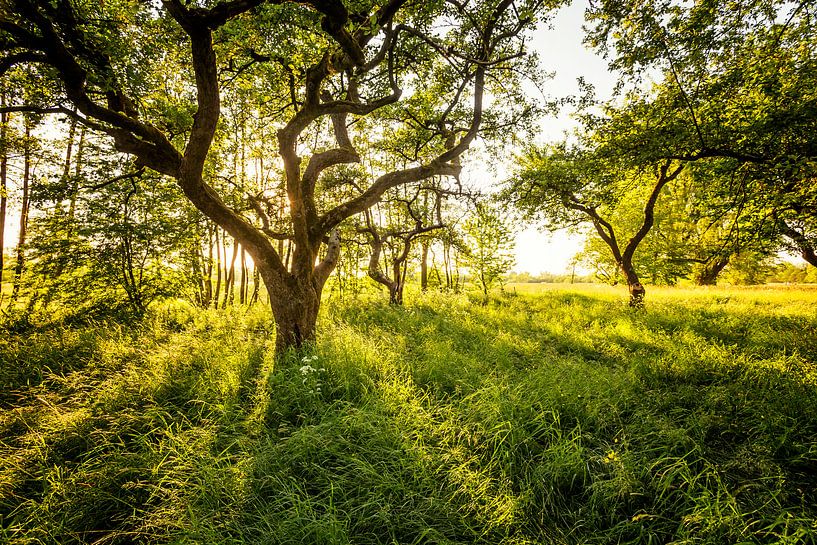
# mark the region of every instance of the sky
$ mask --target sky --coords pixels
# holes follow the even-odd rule
[[[598,98],[603,99],[611,96],[616,77],[608,71],[606,61],[582,44],[583,36],[584,11],[588,4],[587,0],[575,0],[571,5],[560,10],[549,26],[540,26],[534,33],[531,45],[539,54],[542,67],[554,77],[545,84],[544,90],[550,99],[579,94],[577,78],[581,77],[594,86]],[[569,272],[571,259],[582,247],[583,237],[560,231],[550,234],[539,232],[536,227],[528,226],[519,232],[516,242],[516,263],[513,270],[535,274],[543,272],[558,274]],[[542,120],[538,142],[557,141],[577,126],[568,111],[564,111],[557,117],[548,117]]]

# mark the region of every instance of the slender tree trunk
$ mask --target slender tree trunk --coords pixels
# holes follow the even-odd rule
[[[228,247],[228,234],[226,230],[222,230],[221,239],[222,245],[223,267],[223,280],[224,302],[224,307],[226,307],[226,301],[230,291],[229,276]],[[216,299],[215,304],[217,309],[220,303]]]
[[[31,167],[31,127],[29,121],[25,121],[24,158],[24,166],[21,209],[19,235],[17,249],[16,264],[14,272],[14,282],[11,297],[15,301],[19,293],[25,262],[25,245],[26,241],[29,209],[29,198]]]
[[[213,291],[212,277],[213,267],[213,228],[212,226],[208,221],[207,226],[208,237],[207,242],[207,248],[208,252],[204,270],[205,268],[204,277],[205,293],[202,303],[202,308],[209,308],[212,299]]]
[[[228,302],[232,305],[234,301],[235,268],[235,263],[238,253],[238,242],[234,240],[233,243],[233,250],[228,271],[225,272],[226,277],[224,298],[222,304],[222,310],[227,307]],[[225,246],[225,256],[226,254],[226,244]]]
[[[82,163],[85,146],[86,126],[81,128],[78,143],[74,171],[74,180],[69,180],[69,207],[67,217],[67,228],[66,235],[69,241],[72,238],[75,220],[76,210],[76,206],[79,188],[79,180],[82,173]]]
[[[390,304],[397,305],[403,305],[404,276],[402,269],[402,264],[396,261],[393,265],[393,278],[389,288]]]
[[[7,113],[3,112],[0,116],[0,295],[2,292],[2,285],[4,269],[5,226],[8,190],[7,183],[7,169],[8,155],[7,148],[8,144],[7,139],[7,128],[9,117]],[[3,89],[0,93],[0,108],[5,107],[5,92]]]
[[[424,293],[428,288],[428,262],[429,244],[428,240],[423,240],[421,243],[421,260],[420,277],[421,289]]]
[[[246,251],[242,246],[241,251],[241,275],[240,282],[239,301],[241,305],[245,305],[247,301],[248,277],[247,265],[246,260]]]
[[[250,305],[257,303],[259,298],[260,288],[261,279],[259,270],[257,266],[254,266],[253,275],[253,290],[252,294],[250,298]]]
[[[450,268],[450,246],[446,241],[443,248],[443,263],[445,274],[446,280],[445,285],[447,289],[453,289],[453,281],[452,274]]]
[[[221,286],[221,248],[219,236],[219,227],[214,227],[215,235],[214,239],[216,250],[216,261],[214,265],[216,272],[216,284],[212,301],[217,309]]]
[[[729,256],[719,256],[712,261],[704,265],[696,278],[697,285],[702,286],[707,286],[716,285],[718,276],[729,263]]]

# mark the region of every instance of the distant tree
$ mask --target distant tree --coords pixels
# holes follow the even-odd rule
[[[365,225],[358,230],[368,237],[371,250],[368,269],[368,274],[370,278],[388,289],[390,304],[403,305],[403,294],[408,272],[408,263],[414,243],[423,236],[445,227],[442,215],[442,193],[431,188],[417,187],[413,194],[404,196],[394,195],[381,206],[379,217],[375,218],[372,210],[365,212]],[[391,274],[384,273],[380,265],[384,259]],[[433,201],[429,203],[429,193]]]
[[[465,262],[469,269],[469,273],[473,281],[481,290],[486,302],[490,291],[497,283],[501,285],[503,277],[513,266],[515,261],[514,252],[515,241],[513,232],[508,226],[507,222],[495,207],[486,203],[476,203],[472,215],[465,220],[463,227],[467,248],[465,255]]]

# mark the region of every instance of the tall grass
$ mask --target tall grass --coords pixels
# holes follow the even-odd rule
[[[460,295],[416,295],[404,309],[365,299],[325,307],[317,346],[273,359],[269,316],[263,308],[201,312],[177,303],[156,307],[142,323],[126,327],[103,323],[75,328],[7,334],[0,344],[0,541],[11,543],[556,543],[815,543],[817,537],[817,292],[802,290],[651,290],[646,311],[631,311],[616,291],[584,287],[529,294],[509,292],[481,306]]]

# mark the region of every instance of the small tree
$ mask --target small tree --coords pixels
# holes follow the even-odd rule
[[[469,250],[465,257],[473,280],[480,288],[487,303],[489,291],[497,284],[502,282],[502,276],[508,272],[515,262],[513,252],[515,244],[513,231],[506,224],[501,217],[497,209],[484,203],[478,203],[475,208],[474,213],[464,223],[464,229]]]

